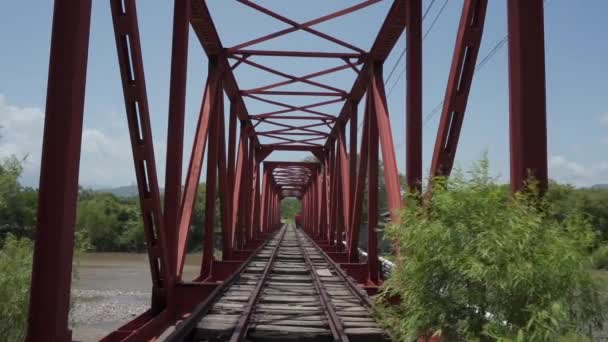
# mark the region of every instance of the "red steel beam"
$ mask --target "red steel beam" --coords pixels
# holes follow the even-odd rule
[[[191,1],[192,6],[191,11],[190,24],[207,56],[213,59],[217,59],[217,67],[226,70],[223,80],[223,88],[227,95],[237,108],[235,112],[238,116],[240,120],[244,120],[247,125],[254,126],[249,119],[249,114],[243,99],[240,94],[240,90],[237,83],[233,72],[224,52],[224,48],[221,42],[216,28],[205,1],[199,0]],[[254,135],[252,138],[255,145],[259,147],[259,142]]]
[[[305,108],[307,106],[295,106],[284,103],[279,101],[271,100],[254,95],[250,94],[247,94],[247,97],[263,102],[290,109],[293,111],[299,111],[306,112],[312,114],[317,115],[322,118],[329,119],[335,119],[335,117],[331,115],[324,113],[312,110]],[[273,118],[277,118],[280,116],[270,116]]]
[[[524,188],[529,176],[533,177],[538,183],[541,194],[546,190],[548,181],[547,160],[547,137],[544,38],[544,17],[542,0],[513,0],[508,2],[509,66],[509,84],[510,136],[510,176],[511,192],[517,192]]]
[[[368,156],[369,150],[368,146],[369,136],[369,123],[373,116],[372,112],[374,109],[372,105],[372,99],[369,95],[366,99],[363,121],[363,127],[361,143],[361,150],[358,168],[355,192],[353,198],[353,206],[349,223],[349,231],[348,248],[349,262],[353,263],[358,261],[358,249],[359,234],[363,204],[363,197],[364,189],[368,168]]]
[[[167,137],[166,168],[164,203],[164,216],[167,233],[169,252],[169,262],[172,274],[176,274],[177,255],[179,212],[181,203],[182,169],[186,91],[188,43],[190,8],[190,0],[175,0],[174,5],[173,32],[172,45],[170,89]]]
[[[379,157],[378,151],[379,147],[379,136],[384,135],[378,123],[382,121],[372,119],[368,122],[369,135],[368,148],[368,160],[367,164],[368,170],[368,177],[367,181],[368,185],[368,237],[367,252],[368,278],[374,284],[378,283],[379,270],[377,244],[377,235],[376,231],[378,223],[378,179]],[[376,105],[374,113],[378,118],[381,114]],[[389,182],[387,180],[387,196],[390,200]],[[351,247],[351,252],[357,249],[356,244]]]
[[[357,134],[358,136],[357,127],[357,116],[358,104],[353,102],[349,123],[350,134],[349,141],[349,151],[350,185],[349,183],[350,191],[350,205],[351,211],[354,206],[354,199],[356,187],[357,171],[356,169],[357,165]],[[349,218],[347,222],[350,222],[350,216]]]
[[[302,106],[293,107],[297,109],[292,109],[278,110],[276,111],[251,115],[250,118],[255,119],[271,117],[283,118],[285,116],[279,116],[278,114],[290,113],[298,110],[297,108],[309,109],[312,108],[337,103],[344,101],[344,99],[334,99],[330,100],[324,101]],[[317,120],[317,117],[313,118]],[[334,119],[332,116],[332,120]]]
[[[190,229],[190,224],[198,191],[198,188],[204,155],[210,128],[210,119],[212,113],[216,107],[217,93],[221,91],[221,72],[211,59],[208,78],[204,93],[203,101],[195,134],[191,156],[186,179],[180,212],[180,216],[178,236],[178,252],[176,269],[178,278],[181,278],[185,256],[188,236]]]
[[[475,66],[482,37],[488,0],[466,0],[463,7],[447,86],[432,159],[429,183],[435,176],[449,176],[452,169],[470,90],[474,74]]]
[[[409,190],[414,191],[421,191],[422,178],[422,66],[422,0],[407,0],[406,46],[407,50],[406,59],[406,132],[405,136],[406,140],[405,144],[406,150],[406,183]]]
[[[383,164],[385,181],[387,193],[387,202],[388,208],[391,214],[391,221],[395,223],[399,222],[399,211],[402,205],[399,178],[391,129],[385,90],[382,75],[382,66],[378,65],[373,68],[373,72],[371,84],[371,96],[373,101],[375,120],[378,127]]]
[[[322,23],[359,10],[381,1],[382,0],[368,0],[349,7],[309,21],[296,25],[290,28],[285,29],[245,42],[228,49],[228,51],[240,49],[279,37],[298,30]]]
[[[229,53],[230,56],[235,55],[265,56],[282,57],[291,57],[314,58],[336,58],[341,59],[345,58],[348,59],[352,58],[359,59],[365,57],[365,54],[361,53],[353,53],[331,52],[319,52],[299,51],[265,50],[244,50],[236,50]]]
[[[249,0],[236,0],[245,5],[255,9],[272,17],[278,20],[288,24],[292,26],[310,33],[314,35],[339,45],[361,53],[365,51],[357,47],[327,34],[318,31],[302,24],[296,22],[281,15],[253,2]]]
[[[43,141],[35,242],[29,306],[27,341],[51,341],[65,342],[73,340],[68,327],[74,234],[78,189],[78,183],[84,103],[91,11],[91,0],[55,0],[54,8]]]
[[[281,91],[259,90],[244,90],[240,92],[243,95],[257,94],[264,95],[292,96],[306,96],[327,97],[344,97],[346,92],[325,92],[303,91]]]
[[[338,121],[346,121],[350,116],[352,104],[359,102],[365,93],[369,84],[370,71],[372,64],[382,62],[386,59],[398,40],[405,27],[406,21],[406,1],[396,0],[392,4],[390,9],[369,52],[366,56],[366,60],[355,81],[349,93],[350,95],[341,110],[339,116]],[[334,126],[330,135],[335,137],[337,132]],[[325,148],[329,146],[329,138]]]
[[[122,1],[118,0],[112,0],[111,6],[115,37],[128,124],[143,221],[152,280],[152,309],[158,312],[165,307],[173,293],[174,276],[169,265],[169,251],[167,243],[167,232],[165,228],[157,176],[145,79],[135,0]],[[135,331],[142,327],[132,326]]]
[[[324,84],[309,80],[312,78],[322,75],[328,74],[345,68],[343,66],[337,67],[307,75],[299,77],[279,71],[278,70],[258,63],[234,56],[232,57],[249,65],[268,72],[288,79],[288,81],[284,81],[243,91],[247,93],[252,93],[256,91],[262,91],[298,82],[304,83],[325,89],[346,94],[344,90],[340,89]]]
[[[211,274],[211,266],[214,260],[215,238],[216,195],[217,179],[219,140],[221,132],[222,133],[219,120],[220,114],[223,118],[223,112],[218,108],[222,107],[223,99],[223,93],[220,89],[219,83],[218,88],[215,94],[212,94],[216,98],[212,102],[214,105],[210,114],[209,121],[207,169],[205,199],[205,214],[203,239],[202,243],[203,249],[203,254],[201,264],[200,279],[207,279]]]

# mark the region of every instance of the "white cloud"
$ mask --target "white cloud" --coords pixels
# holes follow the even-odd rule
[[[88,186],[112,186],[132,184],[135,180],[131,150],[126,123],[120,124],[115,124],[116,120],[127,120],[114,113],[110,113],[106,116],[111,120],[111,128],[109,132],[99,128],[83,127],[80,173],[79,183]],[[5,96],[0,93],[0,157],[15,155],[20,158],[27,156],[21,181],[28,186],[37,186],[39,177],[44,116],[42,109],[34,107],[20,107],[9,104]]]
[[[549,176],[557,181],[569,183],[578,186],[588,186],[599,183],[608,183],[608,161],[604,161],[588,163],[583,164],[583,163],[573,161],[561,155],[550,156],[549,163]]]

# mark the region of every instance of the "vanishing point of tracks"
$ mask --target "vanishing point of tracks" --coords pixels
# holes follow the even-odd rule
[[[386,336],[371,316],[369,299],[363,290],[355,285],[310,239],[307,235],[290,225],[285,225],[251,260],[239,275],[211,300],[182,324],[177,326],[176,332],[169,336],[168,341],[339,341],[345,342],[372,341],[386,341]]]

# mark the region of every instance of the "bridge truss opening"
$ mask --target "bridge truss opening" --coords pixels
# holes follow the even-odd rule
[[[398,222],[403,190],[422,191],[422,0],[392,0],[371,46],[357,46],[319,29],[319,25],[366,9],[384,1],[364,0],[301,23],[251,0],[234,0],[243,6],[285,24],[287,28],[224,47],[207,3],[202,0],[175,0],[169,103],[164,203],[159,190],[135,0],[110,0],[123,91],[152,277],[152,302],[149,310],[107,336],[103,341],[138,341],[154,339],[220,288],[280,226],[280,199],[295,196],[302,200],[302,227],[329,256],[372,293],[381,285],[376,237],[379,159],[383,160],[388,206],[392,222]],[[91,8],[91,0],[55,0],[43,148],[39,204],[28,332],[28,341],[71,341],[68,320],[71,270]],[[547,178],[543,10],[542,0],[508,0],[511,164],[511,189],[519,190],[530,172],[545,186]],[[463,6],[430,174],[447,176],[452,168],[484,27],[487,0],[464,0]],[[406,186],[401,188],[384,85],[383,64],[404,31],[407,39],[406,72]],[[188,42],[191,27],[208,59],[208,73],[185,180],[182,181]],[[202,260],[199,277],[192,280],[181,279],[191,219],[205,159],[207,186]],[[321,41],[331,43],[336,48],[322,51],[261,49],[259,45],[295,33],[305,32]],[[262,60],[272,58],[293,65],[307,61],[331,60],[335,65],[298,76]],[[240,89],[238,72],[245,67],[274,75],[278,81]],[[368,253],[366,262],[359,261],[357,249],[364,201],[363,194],[367,191]],[[319,163],[265,160],[275,151],[301,151],[313,153]],[[326,80],[342,72],[349,72],[354,80],[348,90]],[[222,226],[222,260],[215,260],[213,232],[217,224]],[[247,106],[252,100],[275,108],[250,114]],[[219,199],[220,222],[215,222],[216,195]],[[302,84],[307,90],[289,87]],[[358,139],[358,122],[362,128]]]

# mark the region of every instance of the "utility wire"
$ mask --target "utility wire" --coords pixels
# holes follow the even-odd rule
[[[402,51],[398,58],[398,59],[394,64],[388,76],[385,80],[385,86],[388,81],[389,81],[393,74],[396,69],[396,68],[401,61],[405,54],[407,49],[407,47],[405,47]],[[428,6],[427,7],[424,13],[422,19],[423,23],[428,13],[432,7],[436,0],[432,0]],[[436,20],[436,18],[431,25],[431,27],[433,26]]]
[[[385,86],[392,76],[397,67],[405,55],[407,50],[406,46],[402,51],[398,59],[393,66],[387,78],[384,80]],[[429,27],[426,31],[422,39],[423,41],[434,26],[447,4],[448,0],[446,0],[433,20],[433,21]],[[422,22],[423,22],[436,1],[437,0],[431,0],[431,1],[425,10],[422,17]],[[358,130],[360,130],[363,124],[363,120],[358,126]],[[394,87],[394,83],[390,90],[387,98]],[[403,72],[402,74],[398,77],[402,77]]]
[[[497,53],[499,51],[507,44],[508,38],[508,34],[496,44],[488,54],[486,54],[476,66],[474,71],[477,72],[483,68],[483,66],[487,64]],[[442,99],[425,117],[423,121],[423,127],[426,126],[435,115],[440,112],[443,106],[444,102]],[[404,141],[395,147],[395,150],[397,150],[404,146],[405,142]]]
[[[424,41],[431,31],[435,25],[446,7],[448,0],[446,0],[434,18],[433,21],[422,37],[422,41]],[[404,76],[405,72],[405,65],[402,69],[402,71],[399,75],[397,79],[393,82],[387,94],[387,98],[390,96],[396,85],[403,76]],[[404,49],[399,59],[393,68],[394,71],[395,67],[396,69],[397,63],[399,63],[406,52],[406,49]],[[386,84],[392,73],[391,71],[391,73],[384,84]]]

